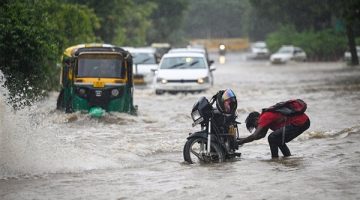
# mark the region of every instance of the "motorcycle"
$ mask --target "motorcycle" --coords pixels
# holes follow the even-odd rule
[[[219,47],[219,55],[221,56],[225,56],[226,52],[226,46],[224,44],[220,44]]]
[[[239,146],[236,141],[239,137],[238,126],[239,122],[236,121],[236,114],[229,115],[221,113],[218,109],[213,106],[216,99],[215,95],[209,102],[207,98],[201,97],[194,105],[192,109],[191,116],[193,120],[192,126],[201,125],[201,131],[190,133],[184,146],[183,151],[183,156],[185,161],[191,164],[199,162],[200,163],[216,163],[223,162],[227,159],[237,158],[242,154],[235,151],[238,150]]]
[[[221,64],[225,64],[226,60],[225,56],[226,52],[226,46],[224,44],[220,44],[219,47],[219,63]]]

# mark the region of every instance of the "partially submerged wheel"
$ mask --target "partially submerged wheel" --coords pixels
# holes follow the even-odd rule
[[[62,108],[63,110],[65,106],[64,105],[64,100],[63,102],[64,94],[64,89],[61,89],[58,96],[57,100],[57,104],[56,109],[61,110]]]
[[[155,94],[158,95],[162,95],[164,92],[165,91],[159,90],[155,90]]]
[[[218,144],[212,142],[211,145],[211,151],[208,155],[206,152],[207,146],[207,139],[203,138],[191,138],[185,143],[183,151],[184,160],[190,164],[199,163],[214,163],[223,162],[225,159],[225,155],[223,151]]]

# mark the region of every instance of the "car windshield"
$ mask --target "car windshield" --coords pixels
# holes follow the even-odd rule
[[[156,60],[154,54],[148,53],[132,53],[133,59],[134,64],[156,64]]]
[[[279,53],[288,54],[292,54],[293,50],[292,52],[292,48],[288,47],[281,47],[278,52]]]
[[[255,43],[254,46],[256,48],[266,48],[266,44],[264,43],[262,43],[258,42],[260,43]]]
[[[168,52],[173,53],[198,53],[205,54],[205,51],[200,49],[173,49]]]
[[[166,59],[165,57],[160,66],[160,69],[202,69],[206,68],[206,65],[203,58],[199,57],[167,57]]]
[[[114,78],[123,78],[125,73],[124,74],[121,59],[122,58],[118,55],[102,55],[87,54],[79,56],[77,68],[77,77],[91,77]]]

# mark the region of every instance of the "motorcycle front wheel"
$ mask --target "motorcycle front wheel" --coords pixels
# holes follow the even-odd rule
[[[208,155],[206,152],[207,148],[207,139],[203,138],[191,138],[185,143],[183,151],[184,160],[190,164],[199,163],[216,163],[223,162],[225,159],[225,154],[223,150],[221,149],[219,145],[213,142],[211,144],[211,151]]]

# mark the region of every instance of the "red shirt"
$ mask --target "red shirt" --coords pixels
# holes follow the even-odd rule
[[[267,127],[274,131],[285,126],[285,122],[286,120],[286,125],[290,125],[298,126],[302,125],[308,120],[308,116],[305,114],[298,115],[290,117],[287,117],[277,112],[264,112],[260,114],[258,121],[258,126],[263,127]]]

